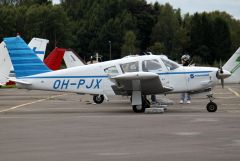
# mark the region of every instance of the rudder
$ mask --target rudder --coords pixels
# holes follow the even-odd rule
[[[25,42],[20,36],[16,36],[18,37],[14,37],[4,38],[4,41],[8,50],[16,75],[17,78],[21,77],[33,75],[47,72],[51,71],[37,56],[29,47]]]

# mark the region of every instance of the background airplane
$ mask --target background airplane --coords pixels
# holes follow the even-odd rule
[[[9,54],[4,42],[0,43],[0,52],[1,56],[0,61],[0,85],[5,85],[8,80],[9,77],[7,76],[9,76],[12,65],[11,61],[10,60]]]
[[[232,75],[228,71],[221,69],[209,67],[183,67],[176,63],[166,58],[166,56],[148,55],[144,56],[132,57],[98,63],[54,71],[50,70],[34,53],[27,45],[21,37],[3,38],[9,52],[16,74],[16,80],[15,80],[20,88],[45,90],[64,91],[90,94],[98,96],[96,101],[102,102],[104,98],[103,95],[127,95],[131,96],[133,112],[144,112],[145,108],[149,107],[149,103],[145,96],[155,94],[161,94],[185,92],[193,93],[206,91],[210,91],[219,81],[219,79],[224,79]],[[213,103],[209,95],[210,102],[207,106],[207,110],[214,113],[217,109],[217,105]]]
[[[63,59],[67,68],[75,67],[85,65],[84,61],[74,53],[74,51],[70,49],[60,48],[56,47],[48,56],[48,57],[44,59],[44,63],[52,70],[59,70],[61,67]]]
[[[225,83],[240,83],[240,48],[238,48],[238,49],[226,63],[223,67],[223,69],[230,71],[232,75],[230,76],[232,77],[227,78],[225,81]]]
[[[79,66],[86,65],[85,61],[80,57],[71,49],[66,49],[64,55],[64,57],[63,58],[67,68],[75,67]]]
[[[39,58],[43,61],[45,54],[47,45],[49,42],[49,40],[40,38],[32,38],[32,39],[29,43],[28,45],[35,53]]]

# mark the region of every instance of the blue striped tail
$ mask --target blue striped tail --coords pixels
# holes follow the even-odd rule
[[[4,41],[8,50],[14,69],[15,73],[16,73],[16,77],[21,77],[33,75],[43,73],[52,71],[38,58],[38,57],[34,52],[34,51],[30,49],[23,39],[21,37],[17,36],[18,37],[14,37],[4,38]]]

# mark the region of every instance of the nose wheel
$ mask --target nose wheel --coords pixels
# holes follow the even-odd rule
[[[210,94],[206,96],[208,97],[210,101],[207,105],[206,107],[208,112],[216,112],[217,110],[217,104],[212,101],[215,99],[212,94]]]
[[[208,112],[216,112],[217,110],[217,104],[211,101],[207,104],[207,106],[206,107]]]

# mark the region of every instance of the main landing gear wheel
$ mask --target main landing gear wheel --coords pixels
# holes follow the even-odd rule
[[[141,113],[145,112],[145,108],[150,108],[150,103],[144,95],[142,98],[142,105],[133,105],[132,108],[135,113]]]
[[[208,103],[206,107],[208,112],[216,112],[217,110],[217,104],[211,101],[211,102]]]
[[[93,101],[97,104],[101,104],[104,100],[104,96],[102,95],[94,95],[93,97]]]
[[[145,107],[142,105],[133,105],[132,108],[135,113],[141,113],[145,112]]]

